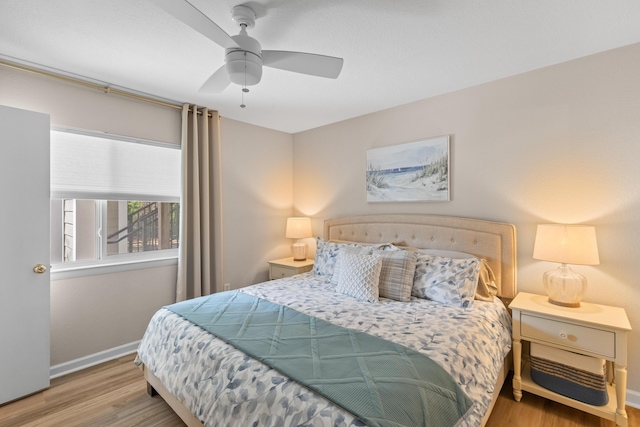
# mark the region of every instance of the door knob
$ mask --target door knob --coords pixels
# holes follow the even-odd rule
[[[43,264],[38,264],[34,266],[33,271],[38,274],[42,274],[46,272],[47,269],[45,265]]]

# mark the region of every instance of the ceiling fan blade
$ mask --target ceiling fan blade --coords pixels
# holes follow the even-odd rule
[[[158,6],[176,18],[224,48],[230,48],[239,47],[235,41],[223,30],[203,13],[185,0],[151,0]]]
[[[307,53],[284,51],[262,50],[262,61],[263,65],[279,69],[316,76],[336,79],[341,71],[344,60],[341,58]]]
[[[229,78],[224,64],[208,78],[199,90],[199,92],[206,93],[219,93],[223,91],[231,82]]]

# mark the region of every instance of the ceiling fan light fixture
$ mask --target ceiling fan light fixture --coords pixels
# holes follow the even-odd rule
[[[251,86],[260,82],[262,74],[262,63],[261,58],[249,52],[241,51],[236,51],[228,54],[225,59],[227,73],[231,82],[241,86]]]
[[[249,86],[254,85],[260,82],[262,74],[262,52],[260,43],[256,40],[248,35],[246,31],[246,26],[242,24],[240,34],[231,37],[238,44],[239,48],[232,48],[226,49],[225,63],[229,78],[232,83],[242,86]]]

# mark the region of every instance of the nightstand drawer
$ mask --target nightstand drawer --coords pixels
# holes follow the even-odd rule
[[[521,335],[523,339],[531,338],[572,348],[578,351],[584,351],[604,356],[610,358],[615,358],[615,332],[602,330],[546,318],[529,315],[523,313],[521,316]]]
[[[279,279],[292,276],[310,271],[313,269],[314,261],[313,259],[308,259],[300,261],[293,260],[293,257],[279,259],[268,261],[269,265],[269,279],[272,280]]]
[[[274,265],[272,265],[270,269],[270,273],[271,279],[277,279],[292,276],[296,274],[298,269],[296,268],[288,268],[280,266]]]

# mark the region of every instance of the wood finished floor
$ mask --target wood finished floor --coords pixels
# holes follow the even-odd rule
[[[142,426],[174,427],[185,426],[160,397],[150,398],[146,392],[146,384],[140,370],[132,364],[135,356],[131,355],[53,380],[49,389],[12,403],[0,407],[0,426],[11,427],[131,426]],[[488,422],[487,427],[615,427],[615,423],[581,412],[560,404],[526,393],[519,404],[514,401],[511,393],[510,378],[508,378]],[[640,427],[640,410],[628,407],[629,427]]]

